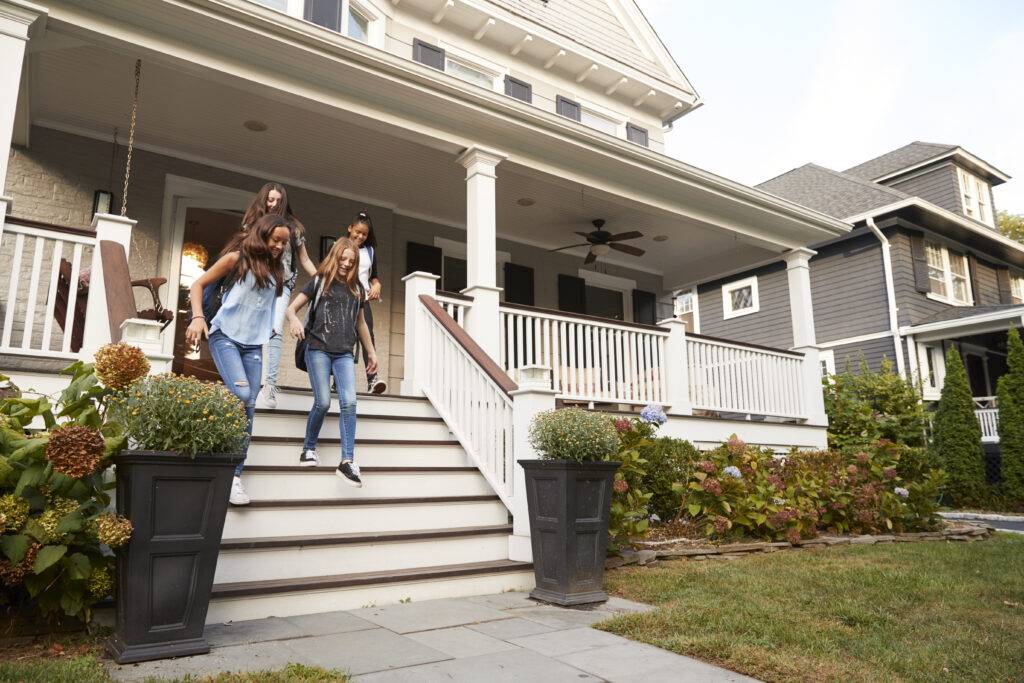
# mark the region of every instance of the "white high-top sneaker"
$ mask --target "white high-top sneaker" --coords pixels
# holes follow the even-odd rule
[[[235,476],[233,479],[229,500],[230,504],[238,506],[250,504],[250,499],[246,492],[239,476]]]
[[[277,405],[277,393],[278,391],[276,385],[271,385],[267,384],[262,388],[257,398],[257,404],[261,407],[271,409],[276,409]]]

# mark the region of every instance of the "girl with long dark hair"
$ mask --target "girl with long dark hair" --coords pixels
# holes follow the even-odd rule
[[[372,220],[366,211],[360,211],[347,228],[347,235],[359,252],[358,279],[364,291],[365,303],[363,313],[369,332],[371,340],[375,345],[373,316],[371,303],[381,300],[382,285],[377,272],[377,244],[374,233]],[[364,366],[366,370],[367,391],[376,394],[383,394],[387,389],[386,382],[379,379],[375,369],[372,373],[369,367],[367,349],[364,345],[360,345]]]

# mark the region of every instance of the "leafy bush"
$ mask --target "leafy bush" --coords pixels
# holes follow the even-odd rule
[[[105,405],[112,391],[99,385],[93,366],[78,362],[63,371],[72,381],[53,404],[48,397],[26,397],[14,389],[0,403],[0,582],[5,586],[0,601],[16,609],[29,607],[47,616],[59,612],[88,621],[94,603],[114,593],[114,559],[109,550],[129,542],[132,523],[109,512],[110,499],[104,473],[110,465],[110,457],[121,449],[125,441],[121,425],[104,419]],[[47,430],[33,433],[28,428],[39,417]]]
[[[675,483],[688,481],[694,464],[703,458],[700,453],[689,441],[668,437],[657,437],[640,448],[640,454],[646,462],[642,488],[651,494],[649,510],[663,521],[670,521],[679,514],[682,496],[681,492],[674,487]]]
[[[770,450],[750,447],[734,435],[727,443],[705,454],[705,459],[697,463],[688,482],[678,487],[683,490],[683,513],[703,524],[707,537],[751,537],[791,541],[814,537],[824,531],[832,533],[873,533],[891,531],[914,531],[932,528],[937,524],[936,507],[943,474],[929,469],[920,481],[904,482],[898,474],[899,459],[909,447],[883,440],[868,449],[855,452],[828,451],[792,453],[780,459]]]
[[[998,382],[999,432],[1002,467],[1003,489],[1004,493],[1009,500],[1009,506],[1016,507],[1024,506],[1024,345],[1016,328],[1011,328],[1008,335],[1007,346],[1008,354],[1007,359],[1008,371]]]
[[[826,412],[829,418],[829,447],[838,449],[862,448],[880,439],[913,446],[923,446],[927,423],[926,416],[919,400],[920,392],[913,383],[895,373],[888,359],[884,359],[879,373],[870,372],[863,361],[857,374],[852,373],[850,369],[825,381],[824,386]]]
[[[990,496],[985,478],[984,454],[981,439],[981,429],[975,413],[975,407],[964,366],[957,349],[951,346],[946,357],[946,376],[933,422],[932,442],[930,448],[931,457],[945,470],[949,478],[947,493],[950,503],[957,506],[983,505]]]
[[[147,377],[130,385],[111,399],[111,410],[113,417],[123,424],[131,447],[149,450],[177,452],[194,456],[201,453],[237,452],[243,449],[247,435],[247,418],[243,404],[225,386],[183,376],[167,374]]]
[[[573,407],[540,412],[534,417],[530,429],[530,443],[545,459],[561,459],[582,462],[607,460],[608,456],[617,452],[619,448],[619,436],[609,416]]]
[[[620,442],[618,451],[607,458],[621,463],[614,476],[609,523],[609,536],[611,549],[616,549],[629,543],[629,539],[644,535],[649,527],[648,505],[652,495],[642,487],[649,467],[641,452],[651,441],[658,422],[649,422],[642,418],[622,418],[614,419],[614,427]]]

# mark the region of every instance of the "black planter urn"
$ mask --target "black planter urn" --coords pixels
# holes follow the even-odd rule
[[[235,465],[242,461],[243,454],[201,454],[194,458],[177,453],[127,450],[114,457],[117,482],[117,512],[133,521],[134,529],[130,543],[117,551],[116,626],[106,646],[119,664],[205,653],[211,650],[203,634]]]
[[[613,478],[620,463],[599,461],[582,463],[565,460],[519,460],[525,471],[525,476],[536,587],[530,597],[546,602],[567,606],[604,602],[609,597],[603,590],[602,582],[608,543],[608,530]]]

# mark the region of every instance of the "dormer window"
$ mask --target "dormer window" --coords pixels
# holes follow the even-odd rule
[[[961,199],[964,215],[990,226],[994,226],[994,219],[990,199],[990,186],[986,181],[961,168],[957,167],[958,182],[961,194]]]
[[[449,54],[446,58],[445,71],[459,79],[490,90],[494,90],[494,75],[487,72],[462,60],[453,58]]]

